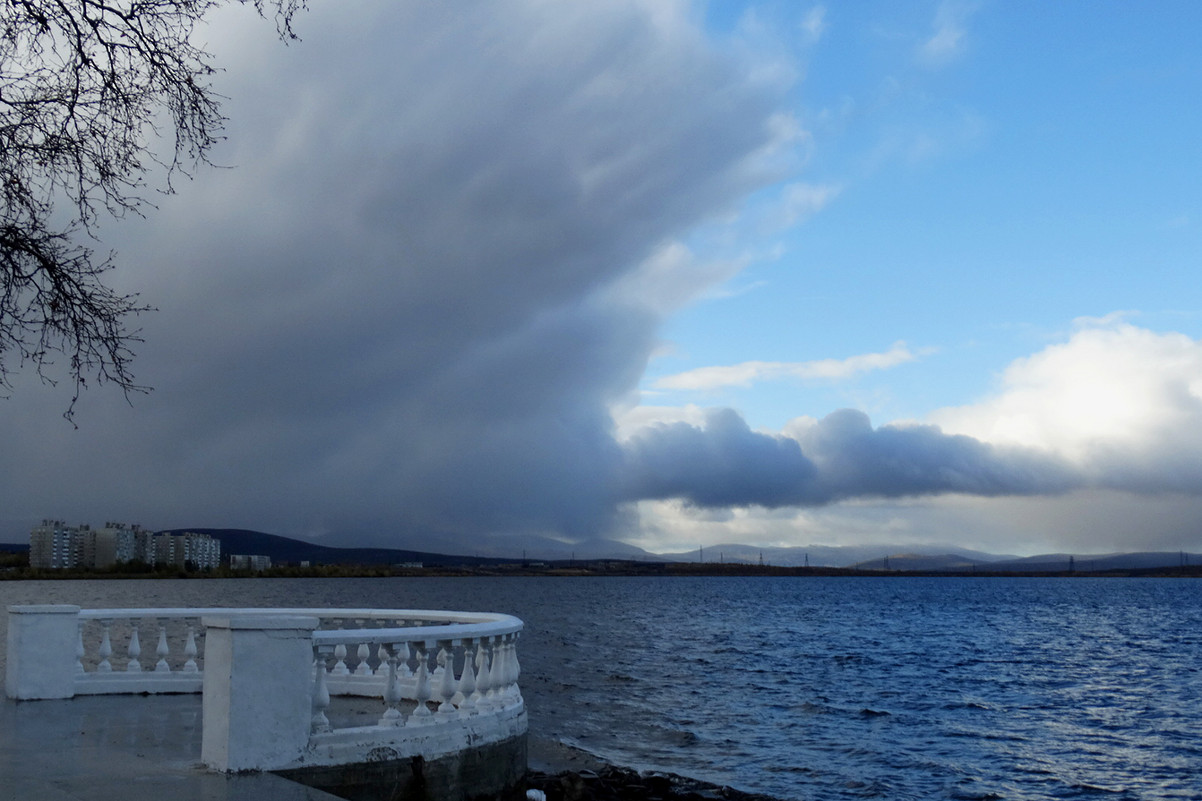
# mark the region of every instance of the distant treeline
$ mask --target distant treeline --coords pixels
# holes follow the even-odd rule
[[[28,566],[28,553],[0,553],[0,580],[58,579],[253,578],[296,578],[514,576],[590,577],[603,576],[721,577],[787,576],[800,577],[1005,577],[1194,577],[1202,577],[1202,565],[1097,571],[1091,570],[1066,570],[1043,572],[990,571],[986,569],[963,571],[920,571],[819,567],[793,567],[732,563],[652,562],[616,560],[569,560],[537,563],[517,562],[482,565],[427,565],[422,567],[374,564],[280,565],[261,571],[224,567],[200,570],[161,565],[155,566],[140,562],[122,563],[103,569],[33,569]]]

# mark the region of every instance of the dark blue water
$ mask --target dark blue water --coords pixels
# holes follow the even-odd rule
[[[516,614],[528,623],[519,649],[532,733],[562,740],[624,765],[663,769],[791,799],[1202,799],[1202,583],[1190,580],[1128,579],[714,578],[372,579],[152,582],[29,582],[0,584],[0,603],[66,601],[83,605],[241,605],[428,607],[500,611]]]

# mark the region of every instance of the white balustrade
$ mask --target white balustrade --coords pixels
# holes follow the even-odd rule
[[[203,761],[219,770],[274,769],[355,762],[384,753],[431,758],[525,733],[526,720],[515,647],[523,623],[501,614],[363,609],[82,609],[68,606],[9,607],[7,695],[16,699],[65,698],[73,695],[204,692]],[[363,718],[340,711],[341,698],[375,698],[381,711],[372,725],[341,725]],[[154,663],[143,668],[142,632],[152,632]],[[127,655],[119,670],[112,663],[117,648]]]

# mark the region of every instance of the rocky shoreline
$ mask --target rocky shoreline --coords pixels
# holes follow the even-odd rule
[[[778,801],[771,796],[748,793],[726,786],[720,786],[673,774],[649,771],[640,772],[616,766],[608,765],[598,770],[567,771],[556,773],[531,772],[527,778],[527,788],[543,792],[546,801]]]
[[[528,761],[530,769],[525,787],[542,793],[547,801],[779,801],[771,796],[751,793],[670,773],[655,771],[641,771],[609,764],[584,750],[550,739],[531,737],[528,742]]]

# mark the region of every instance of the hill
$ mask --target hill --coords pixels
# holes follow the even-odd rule
[[[681,553],[653,554],[622,542],[599,539],[573,544],[542,538],[519,539],[502,549],[499,540],[486,544],[470,556],[396,548],[328,546],[253,530],[193,527],[166,530],[175,534],[191,531],[208,534],[221,542],[223,557],[232,554],[259,554],[269,556],[274,564],[349,565],[383,566],[417,562],[433,567],[488,566],[533,561],[560,563],[594,560],[613,560],[644,564],[687,563],[763,565],[774,567],[848,568],[855,570],[902,572],[967,572],[983,570],[992,573],[1045,573],[1159,570],[1202,565],[1202,554],[1181,552],[1148,552],[1076,555],[1059,553],[1022,557],[992,554],[944,545],[921,546],[902,553],[887,545],[847,546],[760,547],[737,544],[716,545]],[[23,553],[29,550],[28,543],[0,543],[0,553]]]
[[[1171,568],[1202,565],[1202,555],[1181,552],[1137,552],[1135,553],[1078,555],[1063,553],[1046,554],[1020,558],[969,559],[960,554],[929,555],[909,553],[900,553],[856,563],[849,567],[862,570],[965,572],[975,570],[1004,573],[1043,573],[1123,571]]]
[[[513,559],[452,555],[402,549],[378,548],[349,548],[326,546],[273,534],[243,529],[183,528],[169,530],[163,533],[178,534],[188,532],[207,534],[220,541],[223,557],[233,554],[253,554],[269,556],[274,564],[308,562],[314,565],[390,565],[411,562],[420,562],[425,565],[444,566],[477,565],[512,563]]]
[[[937,571],[958,572],[971,571],[980,565],[993,571],[997,562],[991,560],[971,559],[959,554],[932,554],[900,553],[853,564],[851,568],[861,570],[922,571]]]
[[[892,560],[897,550],[897,545],[824,546],[814,545],[799,547],[760,547],[737,544],[722,544],[704,547],[704,554],[696,550],[681,553],[661,554],[660,558],[671,561],[737,562],[787,567],[858,567],[874,560],[880,562],[886,555]],[[966,564],[990,562],[1017,558],[1010,555],[990,554],[949,545],[913,546],[910,556],[958,558]],[[869,566],[863,569],[881,569]]]

